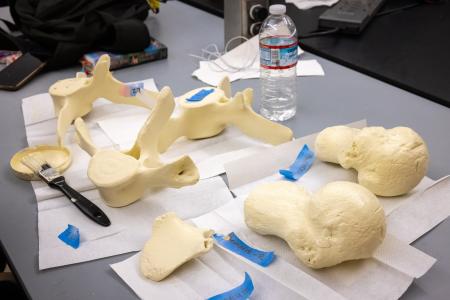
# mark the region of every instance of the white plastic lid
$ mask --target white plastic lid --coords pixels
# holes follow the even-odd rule
[[[277,15],[282,15],[286,13],[286,6],[281,4],[270,5],[269,10],[270,14]]]

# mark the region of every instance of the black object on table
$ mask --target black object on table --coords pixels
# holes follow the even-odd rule
[[[180,0],[180,1],[190,5],[197,8],[201,9],[215,15],[220,17],[224,17],[224,1],[227,1],[225,0]]]
[[[352,35],[336,34],[300,40],[300,44],[303,49],[414,93],[446,106],[450,108],[450,1],[444,1],[437,4],[423,4],[409,9],[386,15],[375,17],[361,35]],[[318,16],[327,8],[319,7],[304,11],[299,10],[293,5],[289,3],[287,12],[294,20],[301,35],[318,29]],[[413,0],[389,0],[380,12],[417,2]]]

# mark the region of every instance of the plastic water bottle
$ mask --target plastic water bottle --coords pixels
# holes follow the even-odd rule
[[[259,35],[260,55],[260,76],[262,91],[261,107],[260,112],[263,116],[271,120],[278,121],[286,120],[292,117],[296,114],[296,67],[298,56],[297,31],[294,23],[290,17],[285,15],[286,9],[285,5],[271,5],[269,9],[270,15],[266,18],[261,27]]]

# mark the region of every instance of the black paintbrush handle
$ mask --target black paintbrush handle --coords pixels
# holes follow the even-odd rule
[[[97,206],[78,192],[70,187],[66,182],[63,176],[61,176],[48,183],[50,187],[58,189],[68,197],[77,208],[93,221],[103,226],[109,226],[111,223],[109,219],[105,213]]]

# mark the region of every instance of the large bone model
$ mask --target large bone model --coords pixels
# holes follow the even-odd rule
[[[165,151],[177,138],[184,136],[190,139],[208,138],[219,134],[229,125],[234,125],[246,134],[270,144],[279,144],[291,140],[293,135],[289,128],[265,119],[252,110],[251,105],[253,99],[252,90],[247,89],[230,99],[231,90],[230,83],[226,76],[217,88],[209,88],[205,97],[192,101],[192,97],[206,89],[196,89],[178,98],[179,109],[175,115],[171,116],[175,106],[174,98],[169,88],[165,88],[160,92],[151,92],[141,88],[134,97],[123,92],[127,85],[115,79],[109,70],[109,55],[102,55],[96,65],[91,78],[79,75],[75,78],[59,81],[50,87],[50,91],[58,118],[57,132],[59,145],[63,145],[65,133],[74,120],[80,146],[92,156],[88,170],[88,176],[98,188],[108,205],[116,207],[127,205],[139,199],[149,187],[179,187],[196,183],[198,179],[198,172],[190,157],[184,157],[170,164],[164,165],[160,162],[158,153]],[[103,97],[115,103],[138,105],[152,110],[151,115],[141,130],[132,149],[125,153],[113,150],[100,150],[96,148],[81,117],[90,112],[96,99]]]
[[[229,79],[226,76],[221,82],[217,88],[201,88],[193,90],[177,98],[176,100],[179,106],[178,114],[171,118],[161,133],[159,148],[160,152],[164,152],[174,141],[183,136],[189,139],[197,139],[208,138],[220,134],[229,124],[238,127],[244,134],[270,144],[276,145],[292,140],[293,134],[291,130],[287,127],[268,120],[253,111],[251,106],[253,99],[253,90],[249,88],[237,93],[231,99],[231,91]],[[202,91],[207,91],[210,93],[200,101],[191,101],[188,99]]]
[[[140,258],[140,269],[142,274],[146,277],[155,281],[159,281],[165,278],[169,275],[177,268],[188,261],[205,253],[213,248],[212,230],[201,229],[184,222],[177,217],[175,213],[167,213],[156,218],[153,224],[151,238],[145,245]]]
[[[57,134],[59,146],[63,146],[65,134],[68,128],[76,118],[81,117],[89,113],[93,107],[93,102],[100,98],[104,98],[114,103],[134,105],[149,108],[147,104],[142,102],[139,98],[121,95],[120,90],[126,85],[114,78],[109,70],[110,64],[110,59],[108,55],[102,55],[97,62],[93,71],[93,76],[88,78],[82,73],[77,73],[77,78],[71,78],[58,81],[49,88],[49,93],[52,97],[56,114],[58,118],[57,125]],[[142,92],[145,93],[150,97],[155,98],[158,93],[145,90]]]
[[[361,129],[350,128],[345,126],[335,126],[324,129],[317,137],[315,143],[315,148],[317,156],[320,160],[339,164],[346,169],[352,168],[358,170],[358,182],[377,195],[384,196],[398,196],[409,192],[420,182],[427,172],[429,156],[427,146],[421,137],[412,129],[405,127],[398,127],[391,129],[386,129],[382,127],[368,127]]]
[[[202,89],[195,89],[176,99],[180,106],[180,114],[172,118],[166,125],[162,134],[159,148],[162,153],[178,138],[184,136],[190,139],[197,139],[211,137],[221,133],[229,123],[237,127],[247,135],[271,144],[278,144],[292,140],[293,132],[287,127],[268,120],[254,112],[251,107],[253,96],[252,89],[247,89],[231,98],[231,89],[229,80],[226,76],[217,88],[210,88],[214,91],[199,102],[191,102],[187,100]],[[71,78],[59,81],[50,87],[49,92],[53,100],[55,111],[58,117],[57,127],[58,145],[63,146],[65,133],[74,120],[87,114],[92,110],[94,101],[102,97],[115,103],[142,106],[150,109],[149,105],[143,102],[137,97],[130,97],[121,93],[125,84],[115,79],[109,70],[110,64],[110,59],[108,55],[102,55],[95,66],[92,77],[88,78],[82,73],[78,73],[76,78]],[[156,98],[158,93],[142,89],[141,93],[145,94],[150,98]]]
[[[133,203],[143,196],[150,187],[173,187],[178,188],[183,186],[195,184],[199,178],[198,169],[187,155],[167,165],[160,162],[157,146],[160,132],[172,113],[175,105],[173,96],[169,88],[164,87],[157,97],[155,106],[149,117],[140,131],[136,140],[135,145],[130,151],[124,153],[116,150],[105,150],[97,149],[90,138],[88,131],[82,119],[78,118],[75,123],[79,146],[92,156],[88,169],[88,176],[99,189],[101,194],[108,205],[114,207],[120,207]]]
[[[385,234],[385,217],[383,209],[375,195],[362,186],[355,183],[341,181],[329,183],[316,193],[312,195],[303,188],[291,182],[281,181],[259,186],[253,190],[245,201],[244,210],[246,224],[253,230],[260,234],[277,236],[285,240],[298,258],[305,264],[312,268],[322,268],[332,266],[345,261],[371,257],[374,250],[383,241]]]

